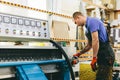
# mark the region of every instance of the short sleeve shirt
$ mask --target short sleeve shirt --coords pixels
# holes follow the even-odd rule
[[[90,35],[88,37],[89,40],[92,40],[91,35],[92,32],[98,31],[98,33],[99,41],[103,42],[107,42],[108,40],[107,30],[106,29],[103,23],[100,19],[89,17],[87,17],[86,24],[86,34]]]

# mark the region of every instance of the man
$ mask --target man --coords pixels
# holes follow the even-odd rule
[[[101,20],[100,20],[96,18],[87,17],[83,16],[84,15],[80,12],[75,12],[73,15],[73,19],[74,23],[78,26],[82,26],[83,28],[85,25],[86,31],[86,36],[88,39],[88,43],[86,47],[78,53],[77,53],[72,56],[78,56],[78,57],[82,54],[83,54],[92,48],[93,50],[93,58],[91,62],[91,67],[93,71],[96,71],[97,70],[96,76],[96,80],[112,80],[112,71],[114,60],[114,53],[109,43],[109,41],[106,29],[104,26],[104,25]],[[96,66],[96,62],[98,66],[97,68]]]

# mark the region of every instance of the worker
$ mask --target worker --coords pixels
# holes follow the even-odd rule
[[[91,67],[94,72],[96,72],[96,80],[112,80],[112,74],[114,59],[115,59],[113,50],[112,49],[109,42],[109,38],[108,37],[106,28],[105,28],[103,23],[100,19],[89,17],[84,16],[81,12],[77,12],[73,13],[73,20],[76,25],[81,27],[85,27],[86,29],[86,30],[85,34],[88,40],[86,41],[88,41],[86,47],[82,50],[79,52],[74,54],[73,56],[77,56],[78,57],[88,51],[92,48],[93,50],[93,57],[91,63]]]

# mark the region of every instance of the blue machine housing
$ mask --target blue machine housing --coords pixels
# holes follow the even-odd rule
[[[62,55],[59,51],[58,49],[33,49],[25,48],[27,49],[19,48],[1,48],[0,51],[0,53],[4,53],[5,54],[0,54],[0,61],[3,61],[3,59],[5,60],[3,64],[3,62],[0,62],[0,67],[15,67],[15,73],[16,71],[15,76],[16,74],[15,79],[19,80],[56,80],[57,77],[57,80],[70,80],[70,72],[68,66],[66,62],[66,60],[62,59]],[[47,66],[47,64],[52,64],[56,66],[56,68],[54,68],[58,71],[57,72],[45,73],[44,70],[42,70],[41,66],[43,65]],[[22,61],[19,60],[21,59]],[[7,61],[9,62],[6,62]]]

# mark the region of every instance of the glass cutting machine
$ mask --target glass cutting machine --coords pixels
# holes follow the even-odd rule
[[[48,21],[44,20],[37,19],[31,18],[26,17],[22,16],[11,15],[11,14],[0,13],[0,42],[1,40],[0,47],[0,79],[5,80],[57,80],[70,80],[71,77],[72,79],[73,80],[74,80],[74,74],[71,65],[67,56],[62,48],[55,42],[51,40],[50,39],[49,29],[48,25]],[[33,41],[40,42],[48,42],[54,46],[28,46],[28,43]],[[4,41],[4,43],[8,43],[10,42],[12,43],[17,42],[17,44],[7,45],[1,45]],[[62,56],[66,57],[63,60]]]

